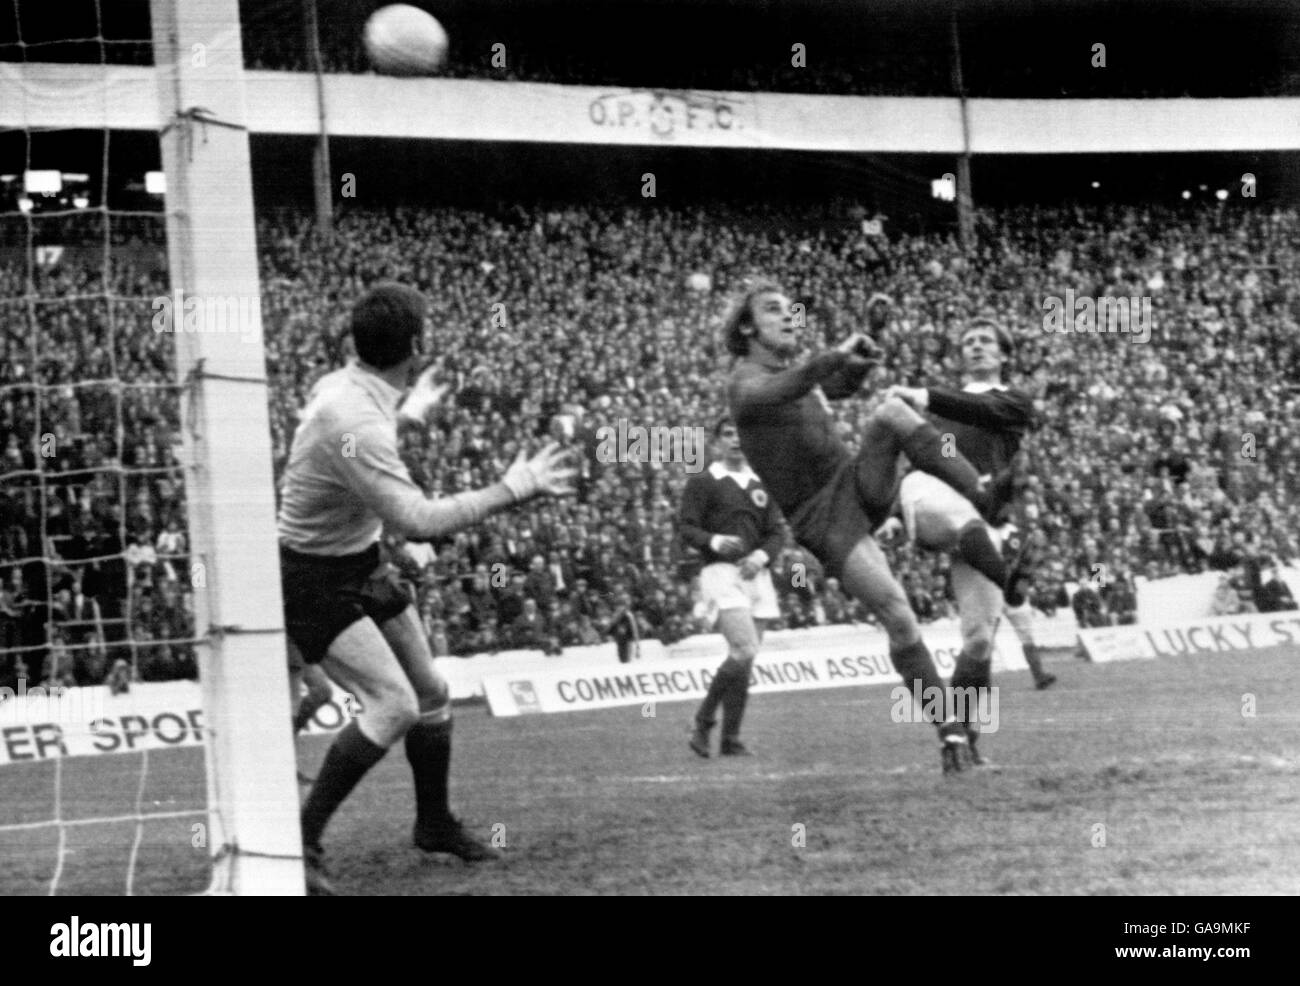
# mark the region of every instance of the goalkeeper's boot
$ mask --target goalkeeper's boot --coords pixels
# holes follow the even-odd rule
[[[417,823],[413,833],[413,842],[415,847],[425,852],[435,852],[453,855],[468,863],[499,859],[501,852],[471,835],[454,816],[448,815],[435,825],[422,826]]]
[[[303,858],[306,890],[308,896],[334,896],[338,895],[329,878],[324,862],[324,853],[320,846],[304,846],[304,854]]]
[[[941,761],[944,774],[959,773],[968,769],[972,764],[970,747],[964,726],[955,720],[940,726],[939,733],[941,744]]]
[[[700,757],[706,759],[710,757],[710,737],[711,725],[702,724],[699,720],[694,720],[688,743],[689,748]]]
[[[721,756],[746,757],[750,757],[754,754],[738,739],[723,739],[719,752]]]

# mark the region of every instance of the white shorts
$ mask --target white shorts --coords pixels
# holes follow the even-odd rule
[[[721,610],[739,608],[748,609],[754,619],[777,619],[780,614],[770,570],[764,567],[751,579],[742,579],[737,564],[718,562],[704,566],[699,575],[698,591],[700,614],[712,626]]]
[[[899,490],[899,502],[908,539],[932,550],[950,550],[955,547],[957,534],[963,523],[951,518],[966,516],[979,518],[974,506],[951,486],[934,476],[919,470],[914,470],[903,477]],[[1000,534],[996,529],[989,527],[996,548],[1000,546]]]

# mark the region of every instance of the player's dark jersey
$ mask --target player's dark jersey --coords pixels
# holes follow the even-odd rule
[[[994,492],[998,495],[997,512],[1009,502],[1010,484],[1004,481],[1010,477],[1013,460],[1025,435],[1034,425],[1032,400],[1027,394],[998,385],[987,386],[969,384],[961,390],[941,386],[929,387],[929,414],[940,433],[953,433],[957,450],[971,462],[980,475],[994,478]]]
[[[714,463],[704,472],[689,479],[684,489],[679,515],[678,533],[683,546],[699,566],[722,560],[709,546],[712,536],[719,534],[739,537],[744,544],[743,555],[762,548],[772,560],[778,556],[784,538],[779,509],[758,476],[750,467],[739,473],[730,472],[720,463]]]
[[[789,516],[832,481],[841,466],[852,458],[849,450],[837,433],[827,400],[850,395],[860,386],[866,369],[858,373],[838,371],[828,375],[816,370],[847,363],[835,353],[825,353],[809,364],[809,381],[822,380],[820,387],[810,382],[803,386],[792,378],[792,390],[799,391],[782,400],[746,399],[737,384],[749,378],[796,374],[800,371],[770,369],[744,360],[733,370],[728,386],[731,415],[736,421],[741,447],[748,460],[782,510]],[[817,362],[830,360],[818,368]]]

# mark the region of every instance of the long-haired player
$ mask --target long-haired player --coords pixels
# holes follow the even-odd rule
[[[939,432],[901,398],[886,399],[869,417],[859,437],[861,450],[854,456],[838,434],[829,401],[857,394],[879,352],[869,335],[854,333],[836,347],[795,363],[801,336],[789,298],[773,282],[754,285],[739,298],[724,326],[726,348],[737,360],[728,380],[729,403],[747,459],[783,512],[797,541],[813,553],[832,577],[874,614],[889,637],[892,663],[908,687],[924,696],[943,696],[941,711],[927,699],[921,712],[938,727],[944,771],[960,771],[970,763],[965,728],[950,714],[945,689],[904,592],[872,534],[890,513],[898,486],[897,463],[902,453],[917,467],[933,473],[974,502],[989,498],[974,467],[964,457],[947,455]],[[973,535],[969,540],[973,561],[1000,585],[1007,575],[1004,560],[987,535],[980,546]],[[876,298],[869,309],[869,317],[882,326],[888,300]]]

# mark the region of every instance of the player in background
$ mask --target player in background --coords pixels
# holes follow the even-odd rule
[[[766,621],[780,617],[769,565],[779,553],[784,537],[779,509],[753,470],[748,467],[734,421],[724,416],[715,427],[716,458],[706,471],[690,478],[684,489],[679,514],[679,536],[684,547],[701,565],[698,575],[699,596],[727,643],[728,651],[695,715],[688,747],[704,759],[710,756],[710,737],[719,703],[722,707],[721,756],[747,756],[751,753],[739,738],[748,696],[752,664],[759,650]]]
[[[886,394],[902,399],[919,412],[928,413],[937,431],[952,436],[954,446],[985,478],[993,495],[982,513],[943,480],[919,470],[908,473],[900,483],[899,502],[907,534],[923,547],[937,551],[955,551],[966,531],[1009,522],[1013,504],[1016,453],[1034,423],[1033,400],[1024,392],[1007,387],[1002,381],[1003,369],[1013,350],[1010,334],[991,319],[975,319],[959,336],[962,389],[939,386],[925,388],[891,387]],[[1037,688],[1045,689],[1056,679],[1044,671],[1033,639],[1029,605],[1014,584],[1007,593],[958,554],[952,558],[951,579],[960,619],[963,644],[950,684],[952,688],[983,690],[990,688],[993,638],[1003,612],[1019,636]],[[967,726],[974,764],[987,763],[978,749],[978,723],[968,715]],[[1013,524],[990,532],[997,542],[1020,540]],[[1009,563],[1012,582],[1018,584],[1023,577],[1015,557]]]
[[[495,857],[498,853],[469,834],[449,810],[448,797],[452,725],[449,687],[437,671],[414,606],[380,559],[379,538],[384,527],[414,540],[447,536],[539,495],[569,494],[574,473],[556,444],[527,459],[522,450],[499,483],[432,501],[412,480],[398,453],[398,419],[421,423],[448,389],[433,382],[436,364],[420,375],[405,400],[401,398],[417,370],[427,303],[419,292],[398,284],[377,284],[353,307],[350,326],[357,359],[319,380],[296,429],[283,481],[279,523],[281,570],[287,634],[307,664],[319,664],[336,684],[359,699],[361,710],[334,739],[302,808],[301,823],[309,892],[333,893],[323,868],[321,840],[331,816],[365,774],[401,739],[413,774],[416,799],[415,846],[423,851],[451,853],[468,862]]]
[[[843,588],[874,614],[889,637],[891,660],[907,687],[925,698],[922,713],[938,727],[944,772],[963,771],[970,763],[964,726],[952,716],[947,694],[906,597],[873,535],[891,511],[898,484],[898,456],[905,453],[915,466],[935,474],[976,504],[990,499],[973,466],[962,455],[947,456],[938,430],[899,398],[886,399],[869,417],[860,436],[860,451],[854,457],[837,433],[829,401],[856,395],[876,360],[877,348],[869,336],[856,332],[837,346],[802,363],[793,362],[800,338],[789,299],[775,284],[751,286],[731,311],[724,326],[725,345],[737,360],[728,382],[728,399],[747,459],[783,512],[796,540],[820,559],[828,576],[840,579]],[[973,566],[1001,585],[1005,579],[1007,566],[985,531],[967,535],[962,546]],[[877,295],[868,305],[872,331],[882,329],[889,314],[889,299]],[[941,711],[928,697],[944,696]]]

